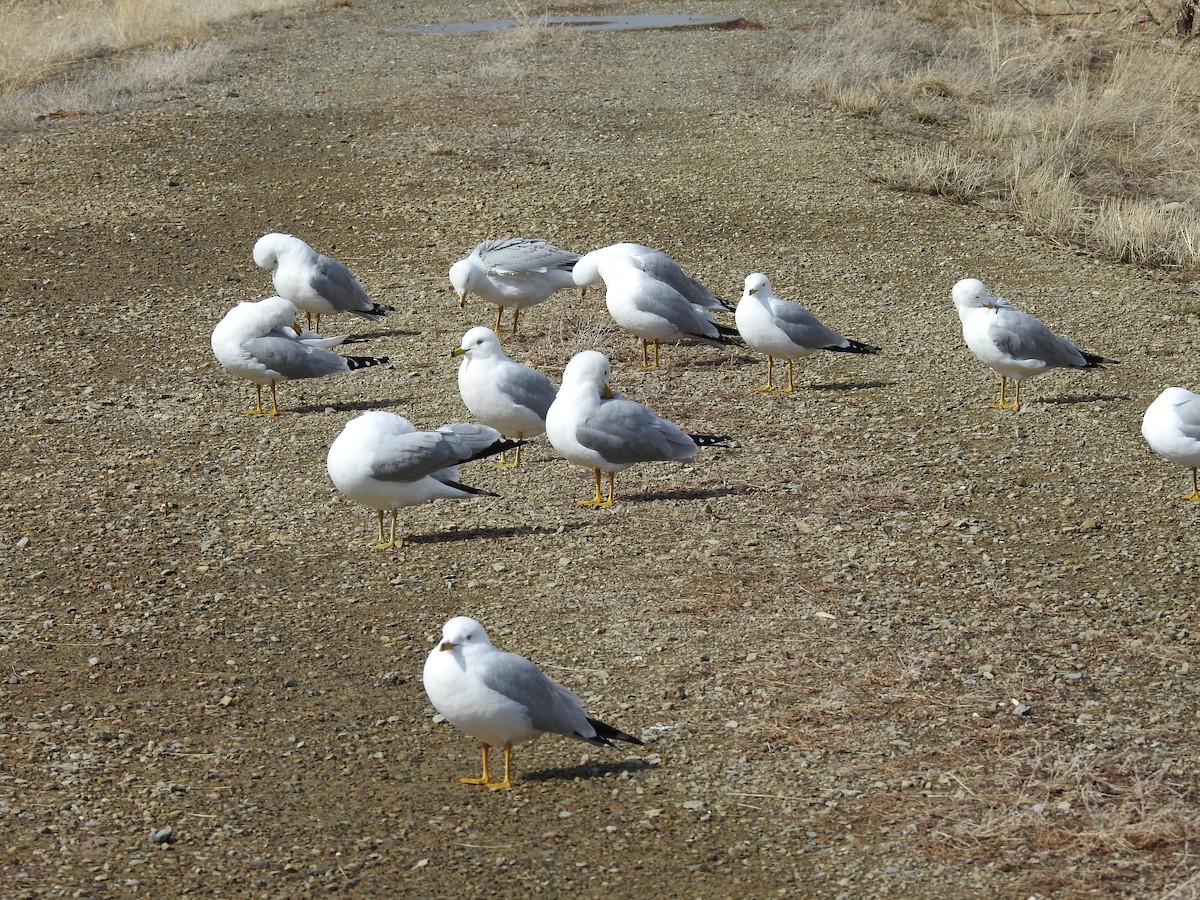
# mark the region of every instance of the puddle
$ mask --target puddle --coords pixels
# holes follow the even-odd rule
[[[648,14],[644,15],[610,16],[562,16],[514,19],[481,20],[418,26],[398,26],[387,29],[388,33],[423,33],[472,34],[500,32],[517,28],[526,24],[568,27],[584,31],[612,31],[646,29],[663,29],[693,27],[727,27],[739,25],[744,20],[737,16],[682,14]]]

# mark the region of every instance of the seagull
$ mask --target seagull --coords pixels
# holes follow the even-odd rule
[[[498,430],[502,436],[520,439],[535,437],[545,432],[545,416],[556,394],[554,386],[544,374],[510,359],[503,351],[497,335],[488,327],[478,326],[464,333],[460,346],[449,353],[451,357],[463,357],[458,372],[459,391],[465,405],[479,421]],[[498,466],[520,467],[520,444],[518,444],[513,462],[509,465],[501,453]]]
[[[877,354],[880,348],[844,337],[826,326],[801,305],[781,298],[774,294],[768,277],[761,273],[752,273],[745,278],[744,291],[734,314],[739,334],[749,347],[767,355],[767,383],[758,390],[772,391],[773,356],[787,359],[788,385],[778,389],[784,392],[793,392],[793,362],[822,350],[862,354]]]
[[[601,262],[621,256],[632,256],[641,260],[645,271],[653,277],[668,284],[694,305],[706,309],[733,312],[732,308],[698,281],[687,275],[675,260],[664,252],[642,244],[627,242],[620,242],[584,254],[576,264],[572,272],[574,282],[580,289],[581,297],[585,295],[588,288],[603,281],[598,268]]]
[[[1200,395],[1181,387],[1168,387],[1150,405],[1144,414],[1141,429],[1144,438],[1152,449],[1173,464],[1190,468],[1192,475],[1192,492],[1183,498],[1189,501],[1200,501],[1200,487],[1197,482],[1197,469],[1200,465]]]
[[[325,344],[338,338],[324,338],[296,327],[297,309],[291,302],[280,297],[272,297],[256,302],[241,302],[226,314],[213,330],[211,338],[212,351],[225,369],[254,383],[256,387],[256,408],[244,410],[246,414],[263,415],[262,386],[270,385],[273,410],[265,415],[276,416],[280,412],[275,387],[278,381],[319,377],[338,374],[387,363],[388,357],[342,356],[325,349]]]
[[[407,419],[389,412],[372,409],[349,421],[331,445],[327,456],[327,471],[336,488],[350,499],[377,510],[379,539],[369,545],[371,549],[384,550],[395,548],[396,512],[399,508],[418,505],[437,499],[466,499],[478,495],[497,496],[490,492],[458,482],[457,465],[514,448],[516,441],[502,440],[495,429],[472,423],[447,424],[435,431],[417,431]],[[384,511],[391,511],[390,537],[384,539]]]
[[[1055,334],[1034,317],[1019,310],[1006,299],[992,295],[979,279],[967,278],[955,283],[952,292],[952,298],[961,321],[965,343],[975,356],[995,371],[1000,376],[1000,399],[992,408],[1018,410],[1021,380],[1053,368],[1072,368],[1090,369],[1117,363],[1117,361],[1084,351],[1068,340]],[[1015,387],[1012,402],[1006,400],[1006,384],[1009,377],[1015,381]]]
[[[570,462],[593,469],[596,490],[594,499],[577,501],[580,506],[608,507],[613,505],[615,473],[639,462],[683,460],[693,458],[701,446],[723,446],[730,439],[726,436],[688,434],[642,405],[613,393],[609,386],[611,371],[609,360],[598,351],[584,351],[571,359],[564,370],[562,384],[546,418],[546,435],[556,451]],[[604,498],[601,491],[602,472],[608,475],[608,497]]]
[[[392,307],[374,303],[346,266],[336,260],[315,251],[301,239],[288,234],[269,233],[259,238],[253,249],[254,262],[262,269],[274,269],[272,280],[278,294],[294,303],[296,307],[306,313],[310,327],[319,327],[321,316],[346,311],[375,322],[393,311]]]
[[[430,653],[423,668],[423,686],[434,707],[450,724],[482,742],[482,775],[478,778],[462,778],[459,783],[482,785],[494,791],[512,787],[511,766],[512,747],[549,732],[575,738],[597,746],[612,746],[615,739],[642,746],[642,740],[588,716],[577,695],[548,677],[531,660],[493,646],[480,622],[462,615],[446,621],[440,641]],[[491,746],[504,747],[504,780],[492,783],[487,752]]]
[[[580,255],[537,239],[518,237],[505,237],[480,242],[468,256],[455,262],[449,271],[449,279],[463,307],[468,293],[476,293],[486,302],[497,306],[495,331],[499,333],[502,313],[507,308],[513,308],[512,335],[517,333],[520,310],[545,302],[556,291],[574,286],[571,271]]]
[[[736,330],[715,323],[709,311],[696,306],[670,284],[659,280],[647,271],[648,263],[639,257],[620,255],[601,260],[597,268],[606,286],[605,301],[610,314],[618,326],[640,338],[642,345],[644,368],[657,368],[659,364],[659,341],[697,340],[719,346],[729,345]],[[654,349],[654,365],[649,364],[648,349],[652,344]]]

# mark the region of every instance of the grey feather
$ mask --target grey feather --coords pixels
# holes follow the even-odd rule
[[[662,419],[636,402],[615,398],[605,403],[577,428],[576,439],[585,447],[598,453],[610,463],[624,465],[648,461],[689,459],[697,453],[697,445],[688,435],[672,423]]]

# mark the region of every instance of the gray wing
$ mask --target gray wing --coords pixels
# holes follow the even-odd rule
[[[614,464],[624,465],[647,461],[689,459],[697,453],[697,446],[691,438],[674,424],[659,417],[641,404],[623,398],[609,400],[577,427],[576,438],[581,445],[600,454],[604,459]]]
[[[1079,348],[1066,339],[1055,334],[1036,318],[1011,307],[1002,307],[987,332],[1000,351],[1014,359],[1043,361],[1049,367],[1086,367],[1088,363]]]
[[[664,252],[647,248],[636,254],[643,262],[643,269],[654,278],[668,284],[692,304],[708,309],[722,309],[727,311],[731,308],[702,284],[686,274],[676,261]]]
[[[1193,398],[1176,405],[1174,409],[1179,421],[1179,429],[1182,434],[1193,440],[1200,440],[1200,399]]]
[[[460,463],[471,454],[455,436],[439,432],[424,431],[391,436],[377,445],[371,458],[371,476],[381,481],[413,482]]]
[[[524,706],[534,728],[540,731],[588,740],[594,739],[595,731],[588,723],[586,713],[579,699],[575,694],[548,677],[532,662],[518,655],[505,651],[490,653],[478,660],[478,675],[488,688]]]
[[[298,379],[320,377],[348,371],[347,363],[340,355],[323,349],[305,344],[293,337],[288,337],[276,331],[261,337],[251,339],[242,343],[243,350],[267,369],[279,373],[284,379]]]
[[[312,281],[312,288],[339,310],[369,312],[373,310],[374,304],[363,288],[346,266],[336,260],[324,255],[318,255],[315,272]]]
[[[682,333],[718,340],[721,335],[711,317],[691,303],[677,290],[669,284],[652,277],[641,280],[641,286],[634,296],[634,303],[640,310],[657,316],[669,322]]]
[[[824,325],[816,316],[800,305],[790,301],[776,300],[771,305],[777,325],[793,343],[800,347],[809,348],[841,347],[848,346],[849,342],[841,335]]]
[[[488,426],[474,423],[453,423],[442,426],[433,434],[440,435],[447,446],[454,449],[457,456],[453,463],[469,461],[478,453],[487,449],[500,439],[500,433],[495,429]]]
[[[517,364],[502,367],[496,379],[496,387],[516,404],[530,410],[544,420],[549,408],[556,396],[556,390],[548,378],[540,372]]]
[[[542,240],[516,237],[508,237],[481,242],[474,250],[491,274],[507,275],[558,270],[569,273],[581,255],[557,247]]]

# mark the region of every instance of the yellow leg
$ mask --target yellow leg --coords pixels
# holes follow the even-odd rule
[[[793,360],[789,359],[787,363],[788,384],[786,388],[781,388],[780,391],[790,393],[794,391],[793,378]]]
[[[503,451],[500,455],[498,465],[499,468],[516,468],[520,466],[520,461],[521,445],[518,445],[515,449],[513,458],[511,462],[506,461],[506,456]],[[523,439],[519,433],[515,440]],[[510,436],[502,435],[503,439]]]
[[[518,331],[518,325],[519,315],[520,311],[519,308],[514,308],[512,326],[511,334],[515,335]]]
[[[244,410],[243,411],[243,415],[263,415],[262,402],[262,398],[261,394],[262,390],[262,386],[258,384],[255,385],[256,397],[256,407]]]
[[[498,790],[511,788],[510,767],[512,747],[511,743],[506,743],[503,748],[504,754],[504,777],[502,781],[494,783],[487,784],[488,790]]]
[[[1006,392],[1007,384],[1007,378],[1001,374],[1000,379],[1000,397],[998,403],[992,405],[991,408],[1000,409],[1010,409],[1015,410],[1019,409],[1019,401],[1020,381],[1014,378],[1014,398],[1010,404],[1007,400]]]
[[[500,331],[501,323],[501,319],[504,307],[498,306],[497,310],[495,327],[494,329],[498,334]]]
[[[595,485],[595,495],[593,499],[577,501],[577,505],[596,507],[607,505],[611,505],[611,489],[608,503],[605,503],[601,492],[601,469],[594,469]]]
[[[485,743],[481,744],[482,758],[482,775],[478,778],[461,778],[459,783],[466,784],[489,785],[490,779],[490,774],[488,762],[488,755],[489,745]],[[507,767],[507,758],[506,760],[506,769]]]
[[[368,545],[369,549],[376,550],[384,550],[393,549],[395,545],[396,514],[394,509],[391,513],[390,536],[385,539],[383,526],[385,513],[383,510],[377,510],[378,524],[378,537],[376,541]]]
[[[766,384],[756,388],[760,391],[771,391],[773,387],[772,377],[773,373],[773,358],[768,355],[767,358],[767,377]]]
[[[650,368],[648,353],[648,348],[649,344],[646,340],[641,340],[643,356],[643,368],[646,369]]]
[[[609,472],[608,477],[609,487],[608,492],[608,496],[602,505],[606,507],[612,507],[615,495],[615,472]]]
[[[273,380],[270,385],[270,389],[273,406],[273,410],[265,415],[272,416],[277,416],[280,414],[280,410],[277,399],[276,388],[276,384]]]
[[[1197,481],[1197,470],[1194,466],[1192,469],[1192,485],[1193,485],[1191,493],[1183,498],[1188,501],[1200,501],[1200,486]]]

